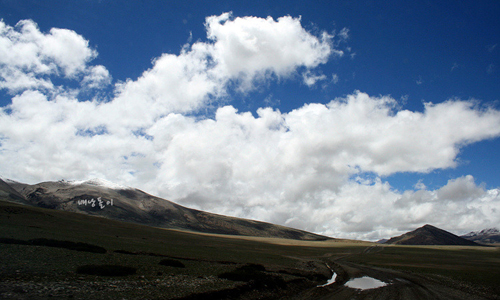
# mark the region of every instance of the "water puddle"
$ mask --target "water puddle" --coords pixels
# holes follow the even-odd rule
[[[327,283],[326,283],[322,285],[318,285],[317,287],[323,287],[334,283],[336,279],[337,275],[334,271],[333,274],[331,278],[331,279],[328,280]]]
[[[350,288],[358,289],[363,290],[372,289],[382,287],[387,285],[388,284],[384,282],[371,277],[365,276],[364,277],[351,279],[345,285]]]

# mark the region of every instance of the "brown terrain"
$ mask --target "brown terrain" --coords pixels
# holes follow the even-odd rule
[[[182,229],[167,229],[137,224],[137,220],[155,220],[160,224],[168,218],[148,214],[157,209],[142,210],[133,205],[137,201],[147,207],[158,207],[155,198],[137,190],[128,191],[134,195],[119,199],[120,192],[89,186],[78,186],[89,197],[97,197],[96,190],[104,200],[116,196],[117,211],[115,218],[103,217],[92,211],[86,213],[71,211],[79,193],[65,183],[24,186],[20,193],[0,181],[0,299],[424,299],[500,299],[500,250],[495,247],[467,246],[407,246],[335,239],[308,240],[209,233],[199,233]],[[363,290],[347,286],[351,280],[367,276],[383,282],[386,286]],[[442,232],[425,226],[426,231],[418,230],[419,240],[435,239]],[[38,202],[66,204],[66,209],[50,209],[33,206]],[[138,218],[133,222],[125,222],[114,219],[130,213]],[[334,272],[336,276],[334,283],[322,287]],[[166,205],[173,205],[175,213],[187,212],[167,201]],[[47,196],[55,190],[57,197],[49,201]],[[185,217],[168,224],[182,224]],[[33,195],[22,205],[24,195]],[[424,238],[424,232],[433,238]]]
[[[450,245],[473,246],[479,246],[476,242],[470,241],[446,231],[435,227],[431,225],[425,225],[413,231],[409,232],[397,237],[394,237],[385,242],[385,244],[410,245]]]
[[[300,230],[258,221],[224,216],[188,208],[164,199],[150,195],[140,190],[126,187],[116,188],[110,188],[91,181],[75,184],[65,181],[47,182],[31,185],[10,181],[8,184],[2,181],[3,186],[12,186],[11,192],[17,196],[15,202],[46,208],[75,212],[156,227],[189,230],[198,232],[267,237],[275,237],[304,240],[325,240],[327,237]]]

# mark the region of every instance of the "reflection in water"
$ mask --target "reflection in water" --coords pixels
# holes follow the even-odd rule
[[[326,283],[322,285],[318,285],[317,287],[323,287],[334,283],[336,279],[337,275],[334,271],[333,274],[331,278],[331,279],[328,280],[327,283]]]
[[[387,285],[387,283],[381,281],[370,277],[364,276],[364,277],[352,279],[348,281],[345,285],[351,288],[364,290],[382,287]]]

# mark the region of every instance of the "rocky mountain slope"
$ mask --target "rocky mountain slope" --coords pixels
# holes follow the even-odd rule
[[[485,230],[471,232],[465,235],[462,235],[461,237],[470,241],[483,244],[491,244],[500,243],[500,231],[496,228],[491,228],[489,229],[483,229]]]
[[[394,237],[385,242],[385,244],[412,245],[457,245],[478,246],[478,244],[472,241],[467,240],[444,230],[438,228],[431,225],[425,225],[413,231],[409,232],[397,237]]]
[[[73,182],[64,181],[52,182],[44,182],[32,185],[7,180],[0,183],[0,191],[9,194],[9,201],[41,207],[81,213],[157,227],[189,230],[198,232],[252,236],[285,238],[303,240],[324,240],[329,238],[304,231],[268,223],[220,215],[187,208],[172,202],[146,193],[138,189],[127,187],[96,179],[96,180]]]
[[[16,190],[10,186],[10,185],[0,178],[0,198],[3,198],[9,201],[24,204],[28,204],[28,203],[24,197]]]

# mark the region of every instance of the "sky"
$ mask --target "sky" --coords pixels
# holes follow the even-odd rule
[[[429,224],[457,233],[500,226],[500,103],[500,3],[496,1],[363,1],[219,1],[207,3],[199,1],[61,1],[0,0],[0,177],[28,183],[59,180],[83,180],[98,178],[137,188],[188,207],[221,214],[270,222],[335,237],[374,240],[386,238]]]

